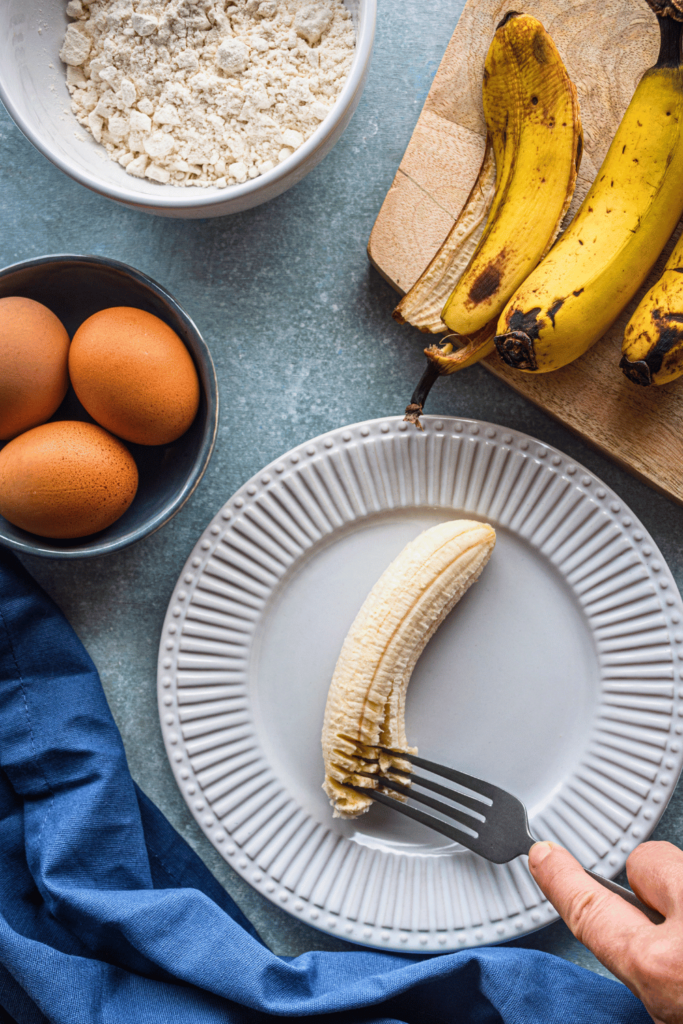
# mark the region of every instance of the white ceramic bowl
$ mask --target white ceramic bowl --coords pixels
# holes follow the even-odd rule
[[[352,67],[337,102],[311,137],[289,158],[269,172],[243,184],[217,188],[181,188],[130,177],[88,134],[85,142],[76,137],[85,135],[71,112],[64,67],[58,57],[68,22],[65,0],[0,0],[0,97],[14,120],[33,145],[69,176],[99,194],[139,210],[159,215],[186,218],[216,217],[249,209],[281,194],[302,179],[328,154],[340,137],[360,100],[369,68],[375,28],[377,0],[343,0],[354,19],[357,41]]]

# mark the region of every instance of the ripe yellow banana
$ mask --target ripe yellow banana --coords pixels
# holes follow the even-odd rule
[[[442,319],[451,330],[466,335],[475,333],[499,316],[508,299],[552,245],[571,202],[582,151],[582,140],[577,95],[554,43],[539,21],[527,14],[506,17],[494,38],[485,64],[483,99],[487,124],[491,126],[498,177],[495,196],[483,236],[467,270],[463,274],[443,310]]]
[[[472,583],[476,581],[492,553],[496,534],[490,525],[461,519],[442,523],[425,531],[405,547],[384,573],[363,604],[345,639],[332,679],[326,705],[322,737],[325,777],[323,787],[333,805],[335,817],[355,817],[368,809],[373,800],[349,787],[380,788],[383,775],[391,779],[391,767],[410,768],[405,760],[378,752],[378,745],[401,751],[417,753],[415,748],[408,748],[404,719],[406,691],[417,659],[434,632]]]
[[[666,265],[662,276],[643,298],[626,328],[622,349],[623,355],[620,366],[628,378],[633,382],[640,385],[665,384],[683,375],[683,238],[675,247]]]
[[[534,17],[512,12],[499,24],[486,57],[483,88],[483,102],[488,134],[480,173],[467,201],[443,245],[415,285],[401,301],[392,315],[401,323],[408,322],[425,332],[440,333],[446,326],[456,333],[447,338],[447,347],[430,346],[425,352],[436,375],[450,374],[476,363],[493,351],[496,320],[510,296],[552,245],[572,198],[583,145],[577,94],[550,36]],[[417,426],[428,386],[420,402],[414,399],[406,414]]]
[[[658,63],[643,75],[591,190],[567,230],[512,298],[500,318],[495,344],[502,358],[510,366],[528,372],[548,372],[574,361],[604,334],[643,283],[683,213],[683,70],[681,66],[681,25],[666,17],[660,20],[662,43]]]

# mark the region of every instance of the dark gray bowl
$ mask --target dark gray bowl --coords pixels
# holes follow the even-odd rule
[[[31,298],[44,304],[60,318],[71,337],[86,319],[99,310],[120,305],[132,306],[152,313],[168,324],[183,340],[191,354],[199,376],[201,390],[200,407],[193,425],[181,438],[169,445],[143,446],[125,442],[135,459],[139,473],[139,487],[135,499],[124,515],[107,529],[88,537],[70,540],[55,540],[39,537],[17,528],[0,516],[0,542],[19,551],[45,557],[69,559],[103,555],[125,547],[157,530],[172,518],[189,498],[206,470],[216,439],[219,400],[215,370],[209,350],[191,319],[166,291],[145,275],[124,264],[101,257],[53,255],[18,263],[0,271],[0,297],[16,295]],[[71,389],[52,420],[76,419],[93,422]]]

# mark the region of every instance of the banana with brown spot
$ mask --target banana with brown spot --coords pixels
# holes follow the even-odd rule
[[[658,63],[643,75],[594,183],[574,219],[546,257],[513,296],[500,318],[495,344],[504,362],[524,372],[548,372],[566,365],[585,353],[608,329],[642,285],[683,213],[683,68],[681,64],[682,23],[660,18],[662,41]]]
[[[634,383],[645,386],[666,384],[683,375],[683,237],[675,247],[658,282],[649,290],[640,303],[626,328],[622,348],[623,356],[619,365],[627,377]]]
[[[446,325],[456,336],[449,339],[456,351],[430,348],[425,353],[437,363],[440,373],[453,373],[491,353],[496,320],[510,296],[552,245],[571,201],[582,151],[582,136],[577,95],[553,41],[539,21],[529,15],[512,12],[499,24],[485,60],[483,101],[488,133],[482,168],[463,210],[437,255],[394,311],[394,318],[430,333],[441,333]]]

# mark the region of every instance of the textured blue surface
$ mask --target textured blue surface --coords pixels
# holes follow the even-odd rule
[[[309,949],[343,949],[346,944],[301,925],[253,891],[224,863],[200,833],[175,786],[162,745],[156,710],[156,658],[159,634],[171,589],[200,530],[242,481],[284,451],[314,435],[346,423],[402,411],[423,368],[422,336],[390,319],[396,296],[369,265],[364,251],[371,228],[402,155],[462,6],[461,0],[381,0],[375,55],[366,92],[347,132],[331,155],[298,186],[266,206],[223,220],[184,222],[153,218],[125,210],[73,184],[35,152],[3,111],[0,115],[0,261],[2,265],[45,253],[74,252],[101,254],[130,263],[163,284],[193,317],[212,351],[218,373],[222,407],[217,449],[204,481],[180,514],[159,533],[117,555],[81,564],[24,559],[28,567],[62,607],[95,660],[123,737],[134,778],[204,859],[276,953],[294,955]],[[653,535],[681,586],[683,579],[683,510],[625,473],[478,366],[457,377],[438,381],[428,406],[429,412],[476,417],[524,430],[556,446],[600,475],[633,509]],[[560,922],[516,944],[552,951],[587,966],[598,966]],[[683,790],[679,787],[656,834],[683,844]]]

